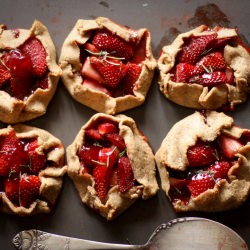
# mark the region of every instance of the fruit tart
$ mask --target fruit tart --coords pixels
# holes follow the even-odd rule
[[[155,165],[154,156],[151,148],[148,143],[147,139],[138,129],[133,119],[123,115],[112,116],[107,114],[97,113],[82,127],[71,145],[67,149],[68,173],[74,183],[83,203],[89,206],[108,220],[114,219],[135,202],[138,198],[147,199],[155,195],[158,190],[158,186],[155,176]]]
[[[64,149],[62,143],[56,138],[46,131],[41,129],[20,124],[9,126],[0,130],[0,211],[15,214],[21,216],[27,216],[39,213],[49,213],[53,208],[62,186],[63,182],[63,176],[66,172],[66,166],[63,166],[64,162]]]
[[[219,113],[215,111],[197,112],[176,123],[169,132],[163,141],[155,156],[156,161],[160,175],[162,188],[172,203],[174,208],[177,212],[192,211],[197,211],[214,212],[227,210],[239,207],[248,197],[250,189],[250,130],[241,128],[235,125],[233,119],[223,113]]]
[[[7,29],[5,25],[0,26],[0,103],[0,121],[11,124],[27,121],[45,114],[47,109],[47,107],[54,94],[61,74],[61,69],[56,63],[56,53],[55,48],[47,29],[43,24],[38,21],[35,21],[30,29]]]
[[[62,69],[62,79],[67,89],[73,98],[79,102],[99,112],[110,114],[114,114],[139,106],[144,102],[152,80],[156,62],[152,55],[151,46],[151,39],[150,32],[146,29],[134,30],[117,24],[107,18],[100,17],[95,20],[78,20],[62,46],[60,61],[60,65]]]
[[[232,110],[235,105],[245,102],[249,91],[250,71],[248,66],[250,63],[250,57],[249,52],[244,46],[235,29],[216,27],[212,29],[204,25],[202,25],[194,29],[185,33],[178,35],[172,44],[163,47],[158,62],[158,67],[160,71],[159,84],[160,90],[166,98],[180,105],[191,108],[198,109],[211,109],[215,110],[219,109],[228,110]]]

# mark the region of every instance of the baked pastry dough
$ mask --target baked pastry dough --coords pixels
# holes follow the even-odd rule
[[[232,118],[224,114],[213,111],[208,111],[204,113],[197,112],[176,123],[171,129],[163,141],[155,156],[156,161],[160,175],[162,188],[172,203],[177,212],[190,211],[202,211],[211,212],[227,210],[238,207],[247,199],[250,188],[250,147],[249,140],[250,130],[244,129],[234,125]]]
[[[52,210],[63,184],[63,176],[66,172],[66,166],[64,166],[64,148],[61,142],[47,131],[21,124],[18,124],[13,126],[9,126],[0,130],[1,151],[0,156],[1,165],[0,170],[0,211],[15,214],[21,216],[27,216],[42,213],[48,213]],[[32,189],[36,189],[34,195]],[[36,188],[35,183],[39,183]],[[23,187],[28,184],[27,188]]]
[[[1,60],[0,69],[0,119],[2,122],[12,124],[30,120],[45,114],[47,109],[47,107],[54,94],[61,74],[61,69],[56,63],[56,53],[54,45],[47,29],[42,23],[36,20],[30,29],[6,29],[5,25],[0,26],[0,62]]]
[[[250,62],[250,57],[249,53],[242,43],[235,29],[216,27],[212,29],[204,25],[202,25],[192,30],[178,35],[172,44],[163,47],[162,52],[158,60],[158,67],[160,71],[159,84],[160,90],[165,97],[178,104],[187,107],[197,109],[218,109],[226,106],[228,108],[233,109],[235,105],[245,102],[249,91],[248,83],[250,78],[250,71],[248,66]],[[208,58],[214,56],[214,61]]]
[[[109,220],[112,220],[134,203],[138,198],[147,199],[155,195],[158,189],[155,174],[155,165],[154,156],[146,138],[137,128],[134,120],[124,115],[113,116],[105,114],[97,113],[82,127],[71,145],[67,149],[68,173],[80,195],[82,202],[86,204]]]
[[[146,29],[133,30],[115,23],[107,18],[100,17],[95,20],[78,20],[66,39],[61,49],[60,64],[63,72],[62,79],[67,89],[73,98],[79,102],[99,112],[110,114],[115,114],[138,106],[144,103],[147,94],[152,80],[156,63],[151,50],[151,39],[150,32]],[[100,76],[100,70],[96,70],[95,64],[106,67]],[[98,50],[98,43],[102,45]],[[114,85],[111,84],[116,77]],[[99,38],[103,35],[104,38]],[[110,49],[108,40],[110,42]]]

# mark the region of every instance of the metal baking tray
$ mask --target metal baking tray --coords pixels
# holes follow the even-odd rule
[[[46,25],[55,44],[58,57],[64,40],[78,19],[91,19],[101,16],[107,17],[121,24],[129,26],[135,29],[146,27],[151,31],[153,51],[157,59],[162,46],[171,42],[178,33],[186,31],[201,24],[205,24],[213,26],[218,25],[230,27],[237,27],[247,45],[250,40],[249,18],[250,14],[250,0],[237,1],[231,0],[225,1],[221,0],[215,1],[181,0],[107,0],[101,1],[73,0],[69,1],[63,0],[57,1],[45,0],[41,1],[37,0],[0,0],[0,23],[5,24],[10,28],[29,28],[36,18]],[[69,178],[65,175],[63,188],[53,212],[49,214],[44,214],[22,218],[12,215],[0,214],[0,249],[14,249],[12,239],[19,231],[33,228],[58,234],[105,242],[141,244],[145,243],[155,227],[176,217],[189,216],[197,216],[212,219],[227,225],[241,235],[250,246],[250,199],[240,208],[230,211],[218,213],[188,213],[176,214],[164,193],[160,190],[157,195],[148,201],[139,200],[119,217],[113,221],[107,221],[89,208],[81,203],[77,192]],[[194,112],[194,110],[178,106],[164,98],[157,87],[157,70],[146,100],[146,102],[141,106],[123,113],[134,119],[142,132],[147,136],[154,151],[158,149],[167,132],[179,120]],[[96,112],[73,100],[66,90],[60,81],[57,91],[50,104],[46,115],[26,123],[47,130],[62,140],[65,148],[70,144],[81,127]],[[250,128],[249,101],[237,107],[230,115],[235,118],[235,123],[243,127]],[[1,127],[6,125],[1,123]]]

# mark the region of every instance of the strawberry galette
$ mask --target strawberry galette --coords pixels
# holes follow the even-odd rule
[[[131,205],[139,198],[147,199],[156,194],[158,187],[155,176],[155,165],[154,156],[145,136],[138,130],[134,121],[130,118],[124,115],[113,116],[105,114],[98,113],[91,118],[81,129],[73,142],[67,149],[68,172],[76,187],[83,202],[105,217],[109,220],[113,219],[120,214]]]
[[[55,92],[58,80],[61,74],[61,70],[56,63],[56,54],[54,45],[46,27],[38,21],[35,21],[29,30],[23,29],[7,29],[4,25],[0,26],[0,103],[0,121],[11,124],[30,120],[46,113],[47,107]]]
[[[66,39],[61,50],[60,65],[63,71],[62,78],[65,85],[72,97],[79,102],[99,112],[110,114],[114,114],[139,106],[144,102],[152,80],[156,62],[152,55],[151,46],[151,39],[149,31],[145,29],[134,30],[117,24],[106,18],[100,17],[95,20],[78,20],[75,26]]]
[[[158,63],[158,67],[160,71],[159,85],[161,91],[166,98],[182,106],[198,109],[217,109],[222,108],[229,109],[233,109],[235,105],[246,101],[249,91],[250,71],[249,67],[250,61],[249,51],[244,47],[235,29],[216,27],[210,30],[206,25],[202,25],[190,31],[179,35],[172,44],[163,47]]]
[[[40,213],[47,213],[51,211],[57,198],[62,186],[63,176],[66,172],[66,166],[63,166],[64,162],[64,149],[62,143],[56,138],[49,133],[43,130],[33,127],[19,124],[12,127],[10,126],[0,130],[0,211],[25,216]]]
[[[209,111],[205,113],[196,112],[180,121],[174,125],[165,138],[155,156],[156,161],[160,175],[162,187],[177,212],[186,211],[204,211],[211,212],[227,210],[235,208],[239,206],[247,199],[250,189],[250,130],[244,129],[234,125],[232,118],[222,113],[218,113],[214,111]]]

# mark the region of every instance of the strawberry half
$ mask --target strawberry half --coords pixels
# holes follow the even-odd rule
[[[196,63],[194,70],[194,74],[197,75],[204,73],[202,72],[206,72],[208,73],[214,71],[221,71],[226,69],[226,63],[224,57],[221,52],[213,52],[205,56]]]
[[[211,33],[213,34],[199,36],[190,38],[188,43],[183,47],[178,57],[178,61],[184,63],[186,63],[195,64],[198,59],[205,50],[209,48],[212,43],[215,43],[217,37],[217,33]]]
[[[42,44],[39,40],[35,38],[32,38],[25,42],[25,43],[20,49],[26,54],[30,57],[32,65],[33,70],[33,74],[37,76],[41,76],[47,71],[46,52]]]
[[[240,141],[234,138],[224,135],[220,135],[218,139],[220,146],[222,150],[223,155],[228,158],[230,159],[235,157],[235,155],[239,150],[240,148],[244,146]]]
[[[32,175],[23,175],[20,180],[19,184],[20,200],[20,206],[27,208],[36,200],[39,194],[39,190],[40,188],[41,182],[38,176]]]
[[[104,79],[105,80],[102,84],[108,87],[113,88],[117,87],[120,82],[125,75],[127,70],[127,67],[121,61],[112,59],[107,59],[105,60],[100,58],[94,57],[90,57],[90,62],[96,69],[101,75]]]
[[[127,72],[124,78],[123,79],[123,86],[124,94],[127,95],[134,95],[133,90],[135,86],[135,83],[138,79],[140,75],[142,70],[141,66],[134,63],[129,63],[131,62],[127,63]]]
[[[85,166],[85,163],[89,168],[89,166],[93,166],[98,159],[100,148],[101,147],[91,145],[89,146],[85,146],[83,145],[79,153],[80,158],[83,162]]]
[[[194,71],[194,66],[188,63],[179,63],[179,65],[178,63],[176,67],[175,76],[176,82],[189,82],[189,80],[192,76]]]
[[[211,145],[200,140],[196,142],[196,144],[190,147],[189,148],[187,152],[187,158],[189,162],[189,166],[192,167],[202,167],[207,166],[213,163],[216,159],[216,150]]]
[[[97,192],[97,195],[102,202],[103,202],[106,200],[106,196],[108,191],[108,185],[109,187],[108,181],[106,176],[107,172],[107,167],[105,166],[99,165],[95,167],[93,171],[93,177],[95,181],[95,188]]]
[[[215,184],[215,181],[213,177],[213,174],[205,171],[201,171],[201,173],[198,173],[193,176],[189,182],[187,186],[192,196],[192,197],[196,197],[209,189],[213,189]]]
[[[11,74],[10,71],[5,65],[2,60],[1,58],[0,61],[0,87],[8,80],[11,78]]]
[[[4,190],[6,195],[11,202],[17,205],[19,204],[19,179],[17,178],[6,178],[4,184]]]
[[[99,134],[103,135],[101,136],[113,133],[118,133],[118,130],[117,125],[116,127],[113,123],[107,122],[105,122],[98,125],[98,130]]]
[[[219,161],[217,162],[216,162],[210,166],[207,170],[208,171],[212,172],[215,180],[220,179],[226,179],[228,175],[228,172],[231,166],[230,166],[229,162],[225,161]]]
[[[30,159],[30,163],[28,164],[31,164],[31,172],[36,175],[40,172],[40,170],[44,169],[46,166],[46,156],[43,154],[39,154],[35,151],[31,151],[29,154]]]
[[[97,49],[109,52],[112,56],[120,57],[121,58],[125,58],[125,60],[128,60],[133,57],[133,50],[132,46],[121,38],[107,30],[101,30],[97,32],[93,38],[92,43]]]
[[[214,71],[216,72],[209,73],[205,73],[201,75],[197,76],[195,76],[189,80],[191,81],[189,82],[195,82],[199,83],[204,86],[211,87],[217,86],[223,84],[227,81],[227,77],[225,73],[220,71]]]
[[[118,191],[122,193],[123,193],[130,189],[134,186],[134,176],[130,161],[128,157],[124,156],[119,158],[117,166],[117,173]]]
[[[114,133],[112,134],[107,134],[106,136],[109,141],[121,151],[125,150],[126,146],[125,142],[122,136],[121,137],[118,133]]]

